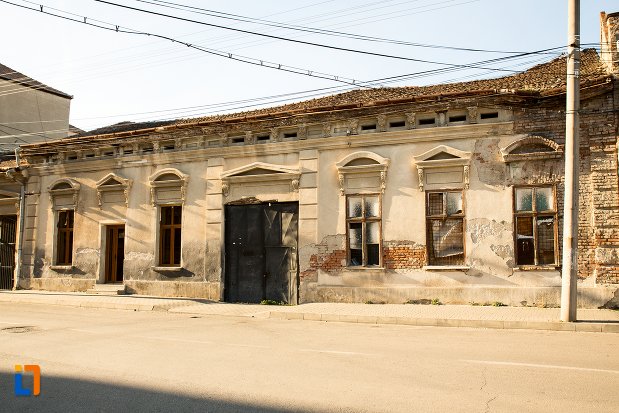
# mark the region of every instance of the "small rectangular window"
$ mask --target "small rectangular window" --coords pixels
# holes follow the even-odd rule
[[[481,120],[488,119],[498,118],[498,112],[490,112],[488,113],[481,113],[480,115]]]
[[[244,137],[233,137],[235,138],[231,138],[231,143],[234,144],[240,144],[244,143]]]
[[[256,140],[257,142],[262,143],[266,142],[270,140],[270,135],[267,134],[257,135]]]
[[[556,239],[557,227],[557,221],[555,191],[553,186],[541,186],[539,187],[524,187],[514,188],[514,212],[516,261],[517,265],[555,265],[557,261],[556,253],[557,249]]]
[[[124,155],[132,155],[134,151],[132,150],[134,149],[124,149],[123,152]]]
[[[464,222],[463,195],[461,191],[445,191],[443,192],[428,192],[426,196],[426,216],[427,238],[428,265],[464,265],[464,233],[463,228]]]
[[[103,156],[107,156],[105,157],[109,156],[112,157],[110,156],[114,156],[114,151],[105,151],[104,153],[103,151]]]
[[[174,206],[162,206],[160,209],[159,247],[160,251],[159,261],[159,265],[164,266],[179,266],[181,257],[182,206],[176,205]]]
[[[85,158],[94,158],[95,156],[95,154],[93,153],[89,153],[85,155]]]
[[[461,122],[465,122],[467,118],[466,119],[466,115],[454,115],[449,117],[449,122],[452,123]]]
[[[175,144],[173,143],[166,143],[168,144],[163,144],[162,147],[163,151],[173,151],[175,148]]]
[[[283,134],[284,139],[289,139],[296,138],[297,136],[297,132],[287,132]]]
[[[369,267],[381,265],[381,219],[380,196],[377,194],[364,194],[362,195],[351,195],[347,197],[346,216],[347,217],[348,261],[348,266],[362,266]]]
[[[399,128],[404,127],[406,126],[406,122],[402,120],[403,121],[393,121],[389,122],[389,128]]]
[[[435,124],[435,118],[427,118],[423,119],[419,119],[419,125],[431,125]]]
[[[77,155],[68,155],[67,160],[77,160]]]
[[[376,130],[376,124],[367,124],[365,125],[361,125],[361,130],[363,131],[367,131]]]
[[[72,265],[73,234],[74,228],[74,210],[67,210],[65,211],[59,211],[57,215],[57,239],[56,250],[57,248],[56,261],[56,265]]]

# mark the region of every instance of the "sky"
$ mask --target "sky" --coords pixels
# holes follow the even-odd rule
[[[90,0],[7,0],[14,4],[37,9],[33,11],[0,0],[1,63],[72,96],[70,123],[85,130],[125,121],[144,121],[196,117],[297,101],[358,87],[359,83],[372,87],[422,85],[508,75],[554,58],[565,51],[567,40],[567,0],[259,0],[200,1],[196,0],[108,0],[116,4],[184,18],[194,22],[180,20]],[[614,0],[581,1],[581,41],[584,47],[599,47],[599,12],[619,12],[619,1]],[[143,32],[167,37],[178,42],[150,36],[121,33],[122,30]],[[505,57],[511,58],[470,68],[460,66]],[[40,4],[48,12],[79,20],[79,23],[39,12]],[[86,21],[108,28],[119,26],[119,32],[82,24],[85,16]],[[307,28],[330,30],[332,35],[309,33]],[[273,27],[273,23],[305,28],[301,30]],[[266,20],[270,25],[247,22],[247,18]],[[367,36],[363,39],[342,37],[340,33]],[[392,82],[375,80],[409,74]],[[228,19],[214,17],[212,11],[223,13]],[[254,33],[285,38],[291,41],[260,36]],[[514,52],[539,52],[518,57]],[[277,68],[280,64],[282,68],[304,73],[291,73]],[[448,68],[449,72],[437,73],[436,69]],[[374,38],[388,39],[392,42],[378,41]],[[259,64],[250,64],[233,59],[239,59]],[[441,47],[419,47],[412,44]]]

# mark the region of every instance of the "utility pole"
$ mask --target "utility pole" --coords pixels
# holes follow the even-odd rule
[[[579,153],[579,104],[580,99],[579,80],[580,58],[580,0],[568,0],[568,39],[567,62],[566,109],[565,169],[564,213],[562,267],[561,312],[561,320],[568,322],[576,321],[577,299],[578,243],[579,173],[580,158]]]

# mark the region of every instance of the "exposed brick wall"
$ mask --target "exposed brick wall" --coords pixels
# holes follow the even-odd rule
[[[383,259],[384,267],[388,269],[417,269],[423,267],[426,261],[426,251],[424,246],[409,244],[405,244],[397,245],[391,244],[383,248]]]
[[[619,117],[615,110],[619,105],[619,92],[609,92],[599,96],[583,97],[581,101],[580,132],[580,171],[578,249],[578,274],[580,279],[595,275],[597,284],[619,284],[619,263],[605,259],[603,254],[596,254],[596,248],[619,248],[619,186],[617,158],[617,144]],[[553,140],[561,145],[565,145],[565,116],[563,99],[549,101],[537,108],[514,109],[514,133],[521,133],[538,134]],[[562,219],[564,184],[564,176],[557,182],[557,193],[559,204],[559,215]],[[561,249],[563,219],[559,220],[559,249]],[[533,183],[536,177],[530,178]]]

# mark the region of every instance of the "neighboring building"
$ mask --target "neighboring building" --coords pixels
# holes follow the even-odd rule
[[[14,150],[24,143],[33,143],[69,137],[69,115],[71,96],[37,81],[0,63],[0,263],[0,289],[11,289],[14,285],[14,279],[16,248],[19,239],[18,222],[20,202],[20,194],[23,177],[20,170],[26,164],[17,165]]]
[[[497,302],[513,305],[559,305],[563,184],[563,148],[565,133],[565,56],[516,75],[494,79],[442,85],[359,90],[270,109],[196,119],[146,128],[118,125],[113,132],[25,146],[22,153],[29,162],[23,259],[19,288],[84,291],[98,283],[123,282],[126,292],[152,295],[200,297],[217,300],[255,302],[266,298],[290,303],[320,301],[343,302],[402,302],[437,298],[446,303]],[[604,44],[612,61],[601,60],[593,49],[583,51],[581,70],[581,152],[579,246],[579,305],[589,307],[611,305],[619,287],[619,195],[617,153],[619,90],[617,86],[617,43]],[[619,13],[601,16],[607,38],[615,39]]]
[[[68,137],[70,104],[72,96],[41,83],[0,63],[0,136],[0,152],[11,152],[18,146],[25,143],[34,143],[49,140],[56,140]]]

